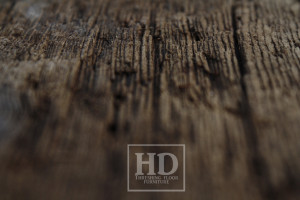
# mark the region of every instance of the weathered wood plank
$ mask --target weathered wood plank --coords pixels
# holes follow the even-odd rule
[[[257,178],[257,183],[263,194],[270,199],[294,199],[294,195],[299,193],[299,170],[300,168],[298,160],[299,156],[299,121],[300,117],[299,98],[299,75],[300,63],[299,32],[300,6],[299,1],[264,1],[241,2],[234,7],[235,22],[236,30],[236,39],[241,51],[239,55],[243,89],[245,96],[245,109],[250,122],[247,136],[248,146],[251,151],[249,155],[253,161],[253,175]]]
[[[28,0],[24,1],[1,1],[0,10],[0,183],[0,199],[130,199],[134,198],[154,199],[297,199],[299,183],[299,139],[298,132],[300,116],[299,107],[299,63],[300,54],[299,15],[299,1],[252,1],[214,0],[210,1],[184,0],[147,0],[55,1]],[[131,143],[185,143],[187,148],[186,193],[174,194],[138,193],[126,193],[126,146]]]

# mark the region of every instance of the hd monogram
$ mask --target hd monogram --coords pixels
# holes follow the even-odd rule
[[[154,145],[146,144],[148,145],[131,144],[133,145],[128,145],[128,192],[173,192],[181,192],[185,191],[185,145],[156,144]]]

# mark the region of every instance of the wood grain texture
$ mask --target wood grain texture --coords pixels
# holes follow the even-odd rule
[[[141,199],[254,200],[299,199],[300,175],[300,77],[300,2],[296,0],[180,0],[85,0],[28,0],[16,1],[0,0],[0,199]],[[186,193],[126,193],[126,145],[135,143],[186,144]]]

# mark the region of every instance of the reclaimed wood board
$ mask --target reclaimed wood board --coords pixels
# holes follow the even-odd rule
[[[73,0],[0,0],[0,199],[44,200],[77,199],[110,199],[223,200],[295,200],[300,198],[300,10],[299,0]],[[186,193],[127,193],[126,154],[127,144],[186,144]]]

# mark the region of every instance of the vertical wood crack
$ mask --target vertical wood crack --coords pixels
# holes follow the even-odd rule
[[[240,17],[236,15],[237,10],[241,0],[236,0],[233,5],[231,10],[232,16],[232,20],[233,34],[234,42],[235,54],[238,64],[240,75],[240,83],[242,91],[242,95],[240,108],[243,114],[243,124],[248,148],[249,160],[249,170],[253,172],[256,176],[256,180],[258,187],[261,191],[264,196],[269,199],[274,199],[274,195],[269,194],[274,194],[274,190],[271,185],[268,171],[269,171],[268,167],[259,149],[258,131],[255,126],[255,123],[253,119],[247,88],[247,84],[245,80],[245,77],[248,72],[245,60],[246,60],[245,55],[243,53],[238,31],[238,25]]]

